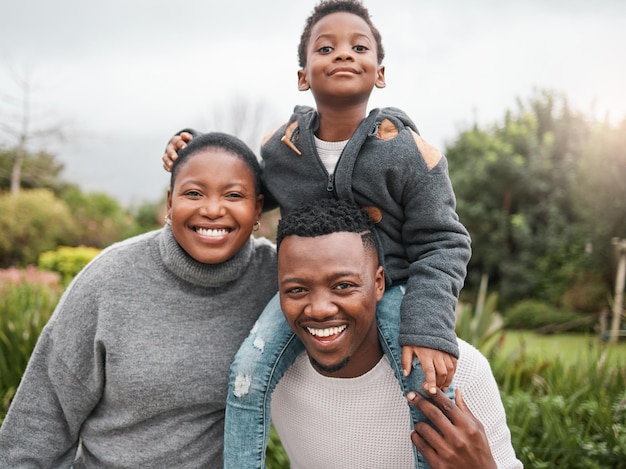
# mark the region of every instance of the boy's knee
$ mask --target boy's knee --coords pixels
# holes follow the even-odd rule
[[[264,349],[265,345],[265,340],[260,337],[256,336],[253,342],[253,347],[258,350],[262,353]]]
[[[240,374],[236,374],[234,383],[233,388],[233,395],[238,398],[240,398],[248,394],[250,387],[252,379],[250,375]]]

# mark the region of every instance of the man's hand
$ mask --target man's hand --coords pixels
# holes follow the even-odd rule
[[[402,367],[406,377],[411,371],[413,355],[416,355],[420,362],[426,378],[425,390],[433,396],[436,392],[436,387],[446,391],[450,385],[455,372],[457,364],[457,360],[454,356],[442,351],[423,347],[418,347],[404,346],[402,349]]]
[[[444,394],[441,390],[437,390],[431,401],[412,391],[407,394],[407,398],[411,404],[419,408],[437,429],[425,422],[417,423],[411,435],[411,439],[416,448],[424,457],[433,469],[496,469],[497,466],[491,452],[484,428],[481,422],[475,418],[464,402],[459,388],[456,388],[456,404]]]
[[[187,143],[192,140],[193,136],[187,132],[183,132],[178,135],[173,136],[168,143],[166,147],[165,154],[162,156],[163,166],[166,171],[171,171],[172,166],[174,162],[178,156],[177,151],[182,149],[186,147]]]

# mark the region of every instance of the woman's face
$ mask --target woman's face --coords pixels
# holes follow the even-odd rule
[[[223,262],[234,256],[248,240],[255,224],[260,218],[262,207],[262,195],[256,195],[253,172],[249,166],[238,156],[219,148],[208,148],[191,154],[177,173],[172,192],[168,192],[167,204],[168,212],[174,236],[183,249],[196,260],[203,263],[214,264]]]

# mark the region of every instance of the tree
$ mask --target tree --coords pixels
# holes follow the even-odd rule
[[[580,217],[585,220],[585,234],[597,266],[612,264],[615,258],[611,241],[612,237],[626,238],[626,119],[619,124],[615,126],[605,122],[594,125],[591,135],[585,145],[585,149],[576,169],[577,173],[577,183],[574,189],[575,207]]]
[[[211,130],[225,132],[236,136],[245,142],[256,152],[259,150],[262,137],[267,133],[275,129],[278,125],[271,109],[267,104],[262,101],[252,101],[242,96],[238,96],[233,98],[230,102],[222,105],[212,105],[203,125],[205,131]]]
[[[13,161],[11,170],[10,185],[11,194],[15,196],[19,193],[22,182],[22,172],[28,153],[30,144],[34,141],[52,137],[62,138],[61,125],[44,126],[39,122],[33,110],[32,99],[32,80],[29,73],[18,73],[13,71],[11,75],[18,90],[12,95],[0,95],[0,101],[5,109],[0,116],[0,131],[5,134],[12,143],[8,143],[11,149],[8,153],[13,155]]]
[[[468,228],[473,240],[473,252],[467,286],[476,287],[482,273],[488,274],[492,285],[505,305],[530,297],[558,303],[572,283],[574,274],[586,263],[584,224],[575,205],[574,189],[578,185],[577,170],[590,136],[590,127],[583,115],[571,110],[565,98],[548,91],[537,92],[526,102],[519,100],[517,111],[507,111],[502,122],[485,129],[476,126],[463,132],[447,149],[451,176],[458,199],[458,210],[461,220]]]
[[[21,174],[21,188],[31,189],[38,188],[44,188],[52,190],[56,195],[63,191],[69,184],[62,180],[61,175],[64,168],[63,164],[57,161],[55,156],[45,151],[40,151],[36,153],[26,152],[22,161]],[[14,151],[4,151],[0,150],[0,191],[10,190],[14,163]]]

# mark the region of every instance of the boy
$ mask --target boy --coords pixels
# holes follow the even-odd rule
[[[285,215],[300,203],[323,198],[336,198],[353,202],[364,208],[374,220],[383,251],[388,292],[401,289],[401,306],[391,299],[399,297],[386,294],[379,305],[378,315],[401,307],[402,367],[406,375],[411,372],[413,354],[417,355],[421,368],[415,364],[411,377],[418,382],[425,376],[428,392],[434,394],[437,387],[446,388],[450,385],[459,353],[454,328],[454,311],[471,252],[469,235],[455,213],[455,198],[448,175],[445,157],[419,137],[415,125],[402,111],[394,108],[375,109],[366,116],[368,100],[374,87],[385,87],[381,35],[371,22],[368,10],[357,0],[327,0],[318,4],[306,22],[299,46],[298,88],[303,91],[312,90],[317,109],[297,106],[289,121],[262,143],[266,200],[275,200]],[[233,363],[226,420],[225,460],[253,451],[263,451],[267,440],[269,397],[279,379],[301,350],[279,309],[267,307]],[[163,159],[166,170],[177,151],[191,137],[189,133],[171,139]],[[238,439],[241,444],[230,445],[231,438]]]

